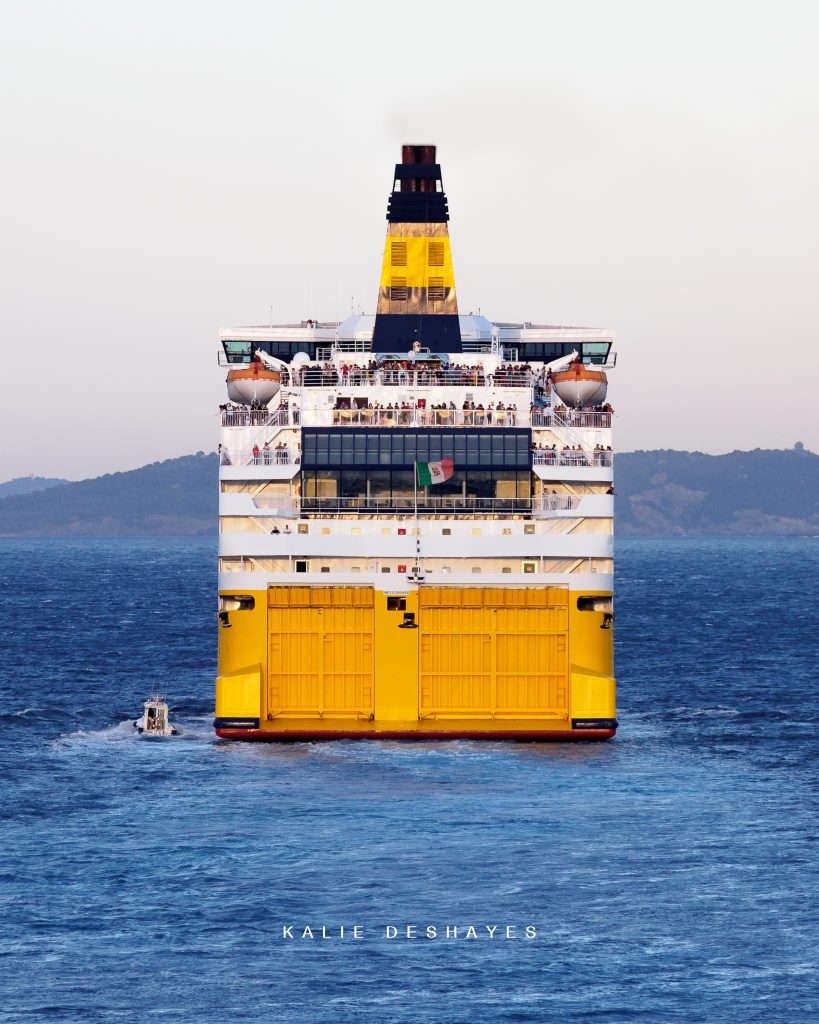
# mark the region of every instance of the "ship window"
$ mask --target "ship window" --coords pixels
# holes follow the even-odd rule
[[[405,239],[391,241],[391,262],[393,266],[407,267],[407,243]]]
[[[442,277],[430,277],[428,281],[427,298],[432,301],[443,301],[445,297],[444,281]]]
[[[368,474],[370,489],[370,493],[372,497],[389,497],[391,492],[390,489],[390,476],[389,472],[375,471]]]
[[[493,491],[492,476],[491,472],[471,470],[467,475],[467,495],[471,497],[482,498],[489,498],[493,497]]]
[[[393,470],[391,477],[392,497],[401,497],[412,498],[414,494],[414,475],[412,471],[397,471]]]
[[[251,345],[250,341],[224,341],[223,344],[228,363],[238,363],[249,362],[251,351]]]
[[[323,535],[327,535],[331,533],[331,531],[329,527],[322,527],[321,532]]]
[[[407,301],[407,279],[403,277],[391,277],[390,299],[394,301]]]
[[[309,524],[303,523],[299,523],[297,529],[298,534],[309,534]]]
[[[328,469],[354,466],[375,468],[379,466],[410,470],[416,461],[434,461],[441,458],[453,458],[459,472],[466,468],[528,471],[531,463],[530,449],[531,433],[523,429],[496,429],[487,425],[482,428],[451,431],[436,429],[406,429],[399,426],[388,430],[363,430],[331,428],[307,428],[303,433],[303,450],[302,463],[305,485],[310,482],[310,473],[316,473],[316,488]]]
[[[536,531],[534,523],[524,523],[524,534],[529,535],[533,535]]]
[[[481,528],[477,527],[472,529],[472,534],[473,536],[477,536],[481,535]]]
[[[402,597],[394,597],[387,596],[387,611],[406,611],[406,599]]]
[[[358,566],[354,566],[350,568],[351,573],[360,573],[362,569]]]
[[[383,573],[390,573],[391,569],[387,566],[383,566],[380,571]]]
[[[536,563],[532,561],[527,562],[522,562],[522,572],[525,574],[532,574],[536,573]]]
[[[452,534],[451,528],[442,528],[442,535],[449,536]]]
[[[502,530],[502,534],[506,536],[508,536],[512,534],[511,528],[503,528]]]
[[[324,470],[318,469],[315,475],[315,498],[338,498],[339,494],[339,474],[330,470]]]
[[[428,243],[428,265],[431,267],[444,267],[444,250],[445,252],[444,242],[440,240],[430,240]]]
[[[360,470],[353,470],[345,469],[341,475],[341,480],[339,493],[343,496],[348,497],[366,497],[366,476],[364,472]]]
[[[481,567],[479,567],[475,566],[474,568],[473,566],[471,572],[474,574],[480,574],[482,571]]]
[[[249,595],[225,595],[219,597],[219,612],[252,610],[255,606],[255,600],[253,596]]]
[[[501,571],[502,571],[503,574],[511,574],[512,571],[510,567],[503,567]]]
[[[320,570],[321,573],[329,573],[331,570],[329,566],[322,566]]]
[[[444,574],[450,574],[451,572],[451,567],[449,566],[442,566],[441,569],[441,573]]]
[[[611,346],[609,342],[584,342],[582,346],[584,361],[586,357],[590,357],[590,361],[594,361],[594,357],[598,358],[603,357],[600,361],[604,361]]]
[[[309,562],[301,560],[297,560],[295,563],[295,573],[307,573],[309,570]]]
[[[358,527],[354,527],[352,528],[351,529],[351,534],[355,536],[360,535],[362,530]]]

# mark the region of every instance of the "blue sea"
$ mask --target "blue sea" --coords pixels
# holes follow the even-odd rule
[[[215,551],[212,541],[0,540],[3,567],[1,692],[2,854],[0,861],[0,1021],[7,1022],[467,1022],[756,1022],[798,1024],[819,1019],[817,992],[817,617],[819,539],[618,541],[616,624],[620,732],[609,744],[355,743],[255,746],[215,741],[210,727],[215,653]],[[139,740],[130,724],[155,688],[165,691],[184,735],[172,740]]]

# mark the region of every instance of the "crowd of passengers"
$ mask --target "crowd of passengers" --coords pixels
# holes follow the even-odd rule
[[[334,423],[354,422],[358,423],[385,422],[432,424],[448,421],[470,425],[517,425],[517,405],[491,402],[485,408],[482,403],[464,402],[460,407],[453,402],[428,405],[425,399],[420,399],[414,404],[406,402],[383,404],[369,401],[366,405],[349,406],[349,399],[337,399],[333,412]],[[278,423],[298,425],[300,421],[300,408],[293,402],[272,411],[260,403],[253,403],[249,406],[226,403],[219,406],[223,426],[259,426]],[[591,407],[569,408],[562,404],[552,407],[531,403],[532,426],[549,426],[554,422],[559,425],[590,427],[601,425],[599,414],[613,414],[613,407],[608,403]],[[435,412],[439,415],[427,416],[427,412]]]
[[[427,405],[425,398],[413,403],[408,402],[383,404],[369,401],[366,406],[350,406],[348,399],[338,399],[333,410],[333,422],[341,424],[347,423],[412,424],[426,425],[463,423],[470,425],[514,425],[517,417],[517,406],[513,403],[505,404],[501,401],[489,403],[485,408],[482,403],[466,401],[459,407],[453,402]]]
[[[570,466],[589,466],[594,465],[611,466],[614,451],[610,446],[596,445],[590,454],[579,445],[571,446],[562,446],[559,450],[555,444],[549,445],[537,444],[533,442],[531,448],[534,464],[540,464]]]
[[[219,406],[223,426],[259,426],[271,423],[282,422],[287,422],[288,409],[281,407],[272,411],[266,406],[259,402],[254,402],[249,405],[242,405],[228,402]],[[298,424],[298,408],[294,406],[290,411],[293,417],[293,422]]]
[[[278,443],[274,446],[267,440],[261,447],[256,443],[251,450],[248,463],[254,465],[285,465],[293,463],[299,464],[301,460],[301,443],[297,444],[295,455],[292,459],[289,446],[283,441]],[[217,453],[221,465],[232,465],[232,460],[226,447],[220,444],[217,448]]]
[[[539,426],[550,426],[553,420],[559,425],[586,427],[592,427],[601,425],[600,414],[614,414],[613,407],[608,403],[600,405],[571,408],[562,404],[543,406],[532,404],[530,408],[535,417],[532,425]]]
[[[468,366],[456,365],[436,366],[404,360],[379,365],[372,359],[366,366],[342,364],[339,368],[332,363],[315,363],[292,369],[293,384],[307,386],[344,386],[381,385],[406,386],[411,382],[419,386],[526,386],[546,383],[543,374],[533,378],[530,364],[502,364],[493,374],[489,374],[479,365]]]

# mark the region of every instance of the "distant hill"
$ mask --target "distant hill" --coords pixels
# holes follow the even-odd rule
[[[642,451],[618,454],[615,461],[616,529],[619,534],[688,535],[726,534],[743,535],[763,534],[810,535],[819,533],[819,456],[798,446],[790,450],[770,450],[736,451],[719,456],[677,451]]]
[[[616,528],[619,535],[819,535],[819,455],[797,448],[785,451],[760,449],[717,456],[677,451],[641,451],[616,455]],[[0,536],[189,536],[215,534],[218,525],[217,456],[200,453],[76,483],[62,483],[34,492],[0,497]]]
[[[16,478],[0,484],[0,498],[31,493],[71,482],[61,478],[50,478],[29,476]]]
[[[218,465],[216,454],[198,454],[151,464],[133,471],[109,474],[93,479],[52,487],[44,491],[0,498],[0,536],[117,536],[202,535],[216,532],[218,511]]]

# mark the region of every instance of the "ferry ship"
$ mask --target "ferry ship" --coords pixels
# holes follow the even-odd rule
[[[388,201],[386,241],[375,313],[345,319],[222,330],[219,364],[227,368],[227,400],[221,408],[218,650],[215,731],[223,740],[310,741],[346,738],[545,740],[603,740],[617,731],[613,662],[613,461],[608,376],[616,361],[610,331],[494,320],[459,312],[448,228],[449,212],[435,146],[404,146]]]

